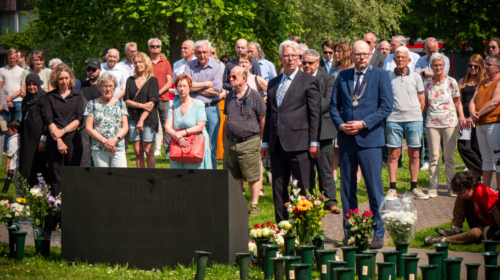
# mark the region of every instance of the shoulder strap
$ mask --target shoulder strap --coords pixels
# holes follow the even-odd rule
[[[258,81],[258,77],[259,76],[255,75],[255,81],[257,89],[260,94],[262,94],[260,86]]]
[[[92,100],[93,106],[93,114],[95,118],[95,99]]]
[[[175,109],[174,102],[172,104],[172,129],[175,130],[175,126],[174,111]]]
[[[147,79],[139,88],[137,92],[132,100],[133,101],[135,101],[136,98],[143,87],[151,77],[151,75],[149,75]]]

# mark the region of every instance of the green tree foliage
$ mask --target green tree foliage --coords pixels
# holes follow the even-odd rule
[[[379,38],[388,38],[392,35],[399,33],[399,22],[409,0],[320,0],[314,1],[296,0],[300,15],[298,21],[305,30],[301,37],[306,44],[310,47],[319,50],[323,40],[330,39],[336,42],[342,40],[347,40],[352,43],[357,40],[361,40],[364,33],[372,32]]]
[[[500,10],[498,0],[484,0],[480,1],[470,0],[422,0],[420,1],[413,1],[409,5],[412,11],[404,16],[404,21],[402,28],[405,34],[411,37],[411,39],[433,37],[441,39],[445,42],[445,51],[453,50],[462,52],[462,54],[468,56],[474,53],[484,55],[484,47],[483,42],[493,37],[498,37],[499,28],[498,25],[498,18]],[[462,42],[468,42],[463,45]]]

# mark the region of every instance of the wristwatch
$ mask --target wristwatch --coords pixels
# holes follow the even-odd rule
[[[117,135],[116,137],[118,140],[119,142],[122,138]]]

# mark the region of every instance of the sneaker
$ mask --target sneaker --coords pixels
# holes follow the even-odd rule
[[[436,197],[438,196],[437,191],[437,189],[430,189],[428,192],[428,197],[431,198]]]
[[[393,189],[389,189],[386,196],[386,200],[393,200],[397,199],[397,190]]]
[[[249,211],[249,215],[251,216],[255,216],[259,214],[260,212],[259,208],[256,206],[252,206]]]
[[[424,162],[424,163],[420,169],[421,170],[428,170],[429,168],[429,163],[428,162]]]
[[[432,244],[439,243],[443,243],[445,238],[444,236],[426,236],[424,239],[424,245],[427,246],[431,246]]]
[[[448,237],[462,233],[462,231],[458,232],[455,229],[451,228],[436,228],[435,231],[442,236]]]
[[[424,192],[417,188],[416,188],[411,191],[411,192],[414,196],[414,199],[418,200],[422,200],[429,199],[429,196],[424,193]]]
[[[160,156],[161,155],[161,151],[159,150],[155,150],[154,155],[155,156]]]
[[[456,194],[449,188],[448,189],[448,196],[452,197],[456,197],[458,195]]]

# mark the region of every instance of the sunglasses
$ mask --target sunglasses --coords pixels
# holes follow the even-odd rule
[[[333,55],[334,52],[333,51],[329,52],[327,51],[323,51],[323,54],[328,55]]]
[[[496,46],[488,46],[488,49],[492,49],[495,50],[496,48]]]
[[[97,69],[89,67],[90,68],[85,69],[88,71],[86,72],[92,72],[93,73],[97,71]]]
[[[477,69],[480,67],[477,65],[468,64],[468,67],[472,69]]]
[[[311,66],[318,61],[310,62],[306,61],[302,61],[302,64],[305,65],[311,65]]]
[[[228,63],[230,61],[226,60],[222,60],[223,63]]]
[[[371,45],[372,42],[370,41],[364,41],[369,45]]]
[[[150,45],[150,48],[161,48],[161,46],[159,45]]]
[[[237,76],[235,75],[228,75],[228,79],[231,80],[236,80]]]

